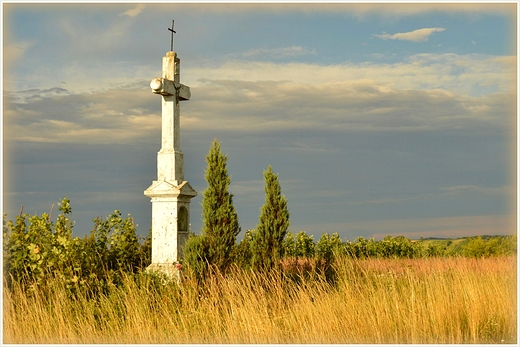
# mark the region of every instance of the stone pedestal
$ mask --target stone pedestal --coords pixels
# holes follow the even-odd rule
[[[182,182],[178,187],[171,182],[163,181],[154,181],[150,187],[143,193],[151,198],[152,206],[152,262],[151,266],[165,269],[169,266],[174,266],[182,257],[182,249],[188,237],[189,227],[189,211],[190,199],[196,196],[197,194],[187,181]]]

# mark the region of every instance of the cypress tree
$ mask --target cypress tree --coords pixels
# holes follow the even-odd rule
[[[278,260],[283,256],[283,241],[287,233],[289,225],[289,214],[286,197],[281,194],[281,188],[278,179],[278,175],[272,172],[272,168],[269,164],[268,168],[264,173],[266,201],[262,207],[258,225],[253,240],[254,246],[252,251],[253,255],[252,263],[254,269],[261,270],[273,268],[278,266]]]
[[[233,204],[233,196],[228,190],[231,181],[226,167],[227,161],[227,156],[223,155],[218,141],[215,138],[209,152],[206,158],[207,166],[205,173],[205,178],[208,184],[207,189],[203,191],[202,212],[203,221],[202,236],[206,237],[207,255],[207,259],[209,263],[214,265],[223,271],[227,268],[231,261],[232,250],[236,243],[236,237],[240,231],[238,221],[238,217]]]

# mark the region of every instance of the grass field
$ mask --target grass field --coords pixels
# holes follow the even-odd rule
[[[156,285],[149,276],[124,277],[120,286],[110,285],[107,294],[93,300],[81,291],[74,300],[69,298],[63,284],[56,282],[34,292],[25,292],[19,288],[8,290],[4,285],[3,300],[4,310],[3,343],[135,343],[160,344],[195,343],[404,343],[517,343],[517,258],[505,256],[479,259],[469,258],[380,259],[355,260],[343,259],[335,264],[337,275],[334,285],[316,276],[295,281],[275,271],[268,274],[251,273],[237,269],[225,276],[217,274],[210,276],[202,286],[188,279],[181,284]]]

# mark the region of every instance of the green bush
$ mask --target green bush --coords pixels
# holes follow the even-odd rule
[[[359,237],[353,242],[348,242],[345,246],[345,253],[350,256],[357,258],[361,258],[376,257],[378,253],[377,250],[377,243],[372,237],[368,240],[363,237]]]
[[[106,281],[107,276],[123,271],[136,272],[145,267],[149,264],[151,247],[149,238],[141,245],[137,237],[133,220],[129,215],[125,219],[121,219],[121,213],[117,210],[104,221],[100,218],[94,219],[94,228],[89,235],[82,239],[78,237],[72,237],[73,224],[69,218],[72,212],[70,201],[66,196],[59,205],[60,213],[57,217],[55,224],[51,221],[49,215],[44,213],[40,216],[31,216],[24,214],[16,217],[16,222],[7,222],[4,214],[4,236],[3,249],[4,273],[8,286],[14,281],[24,284],[27,288],[44,285],[47,281],[57,278],[61,279],[67,284],[67,288],[72,289],[79,285],[85,285],[91,288],[102,286]]]
[[[305,232],[301,231],[295,235],[290,232],[288,232],[284,240],[283,248],[284,250],[284,256],[289,257],[309,257],[309,258],[314,256],[315,248],[313,236],[308,236]]]
[[[72,223],[67,216],[71,214],[70,201],[65,197],[59,205],[59,213],[55,226],[51,221],[48,214],[44,212],[41,216],[24,214],[17,216],[15,224],[10,220],[6,225],[4,216],[4,270],[9,284],[12,280],[26,283],[31,286],[41,285],[52,276],[62,277],[69,284],[77,283],[81,270],[81,259],[78,253],[81,251],[81,242],[79,238],[72,238]]]
[[[191,234],[186,243],[184,247],[184,257],[183,261],[188,273],[193,276],[200,279],[204,276],[208,268],[209,264],[208,256],[209,252],[209,244],[206,235],[197,235]]]
[[[252,257],[253,240],[255,236],[256,230],[247,230],[243,238],[239,244],[234,248],[233,257],[233,262],[239,267],[244,269],[248,269],[251,267]]]
[[[388,234],[382,241],[377,242],[376,253],[378,257],[389,258],[415,258],[421,256],[421,245],[418,243],[413,243],[408,239],[403,236],[398,236],[394,238]]]
[[[104,220],[101,218],[94,219],[94,229],[90,232],[92,233],[96,251],[105,265],[111,270],[123,269],[134,272],[148,264],[143,264],[144,254],[140,253],[141,246],[138,240],[133,220],[129,214],[124,220],[119,210],[116,210]]]
[[[485,257],[516,254],[517,247],[516,234],[511,236],[498,236],[486,238],[479,236],[470,238],[468,243],[461,250],[462,255],[469,257],[477,257],[475,258]]]
[[[346,253],[346,249],[345,245],[341,240],[337,232],[330,235],[324,232],[318,241],[315,246],[315,252],[317,269],[324,275],[326,279],[330,281],[335,281],[336,273],[333,267],[334,262],[337,257],[341,255]]]
[[[315,252],[317,259],[327,264],[331,264],[336,255],[343,254],[345,253],[345,248],[344,244],[338,234],[339,233],[334,233],[330,235],[324,232],[318,241],[315,246]]]

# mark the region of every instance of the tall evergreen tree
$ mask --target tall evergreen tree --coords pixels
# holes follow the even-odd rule
[[[227,161],[227,156],[223,155],[218,141],[215,138],[206,159],[208,165],[204,175],[208,185],[207,189],[203,191],[202,212],[203,221],[202,236],[206,238],[207,252],[207,259],[209,263],[214,265],[223,271],[227,268],[231,261],[232,250],[236,243],[236,237],[240,231],[238,221],[238,217],[233,204],[233,196],[228,190],[231,181],[226,167]]]
[[[289,225],[289,214],[286,197],[281,194],[281,188],[278,179],[278,175],[273,173],[271,165],[264,173],[266,201],[262,207],[258,225],[253,240],[254,245],[252,251],[253,257],[252,262],[253,268],[259,270],[272,268],[277,266],[279,260],[283,254],[283,241],[287,233]]]

